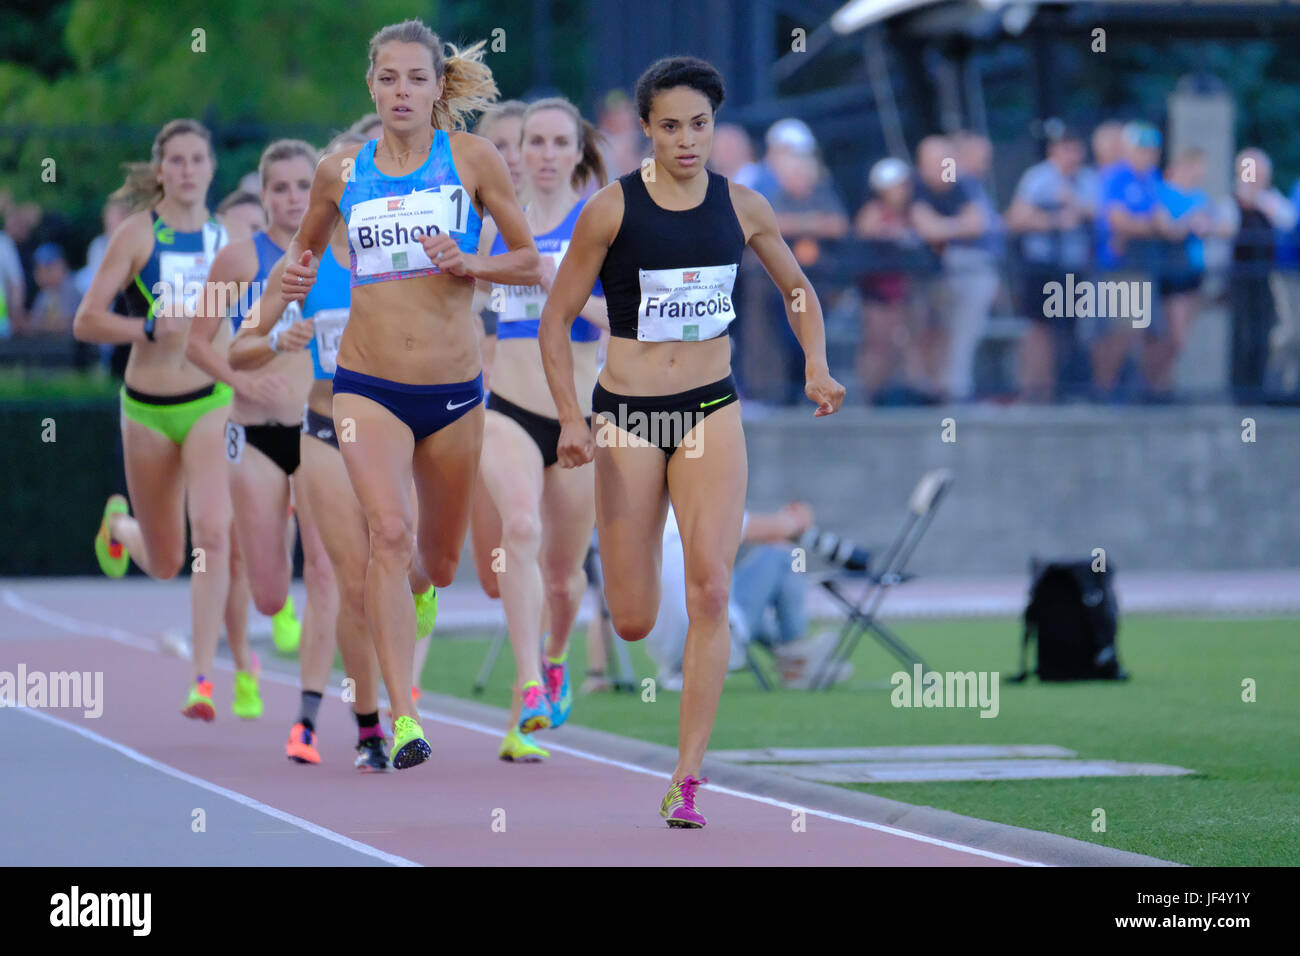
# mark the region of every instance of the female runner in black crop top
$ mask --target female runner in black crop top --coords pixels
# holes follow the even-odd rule
[[[706,822],[694,804],[698,778],[727,670],[730,642],[727,610],[732,569],[739,544],[747,480],[745,443],[730,365],[729,322],[735,317],[731,300],[735,269],[745,246],[752,248],[784,295],[788,319],[806,354],[806,395],[817,404],[816,417],[839,409],[845,389],[828,374],[822,313],[815,293],[780,234],[774,212],[763,196],[705,170],[713,138],[715,113],[723,98],[722,78],[709,63],[681,56],[654,63],[640,78],[635,95],[644,131],[653,141],[654,161],[600,190],[583,210],[541,316],[539,336],[544,366],[562,427],[557,453],[562,466],[574,467],[595,459],[597,522],[606,594],[616,631],[625,640],[642,640],[655,624],[660,592],[660,542],[670,498],[682,533],[690,623],[684,659],[678,765],[660,811],[671,826],[699,828]],[[612,335],[607,360],[594,392],[592,429],[583,422],[574,386],[568,330],[598,275],[605,289]]]

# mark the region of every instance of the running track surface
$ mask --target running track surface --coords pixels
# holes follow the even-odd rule
[[[20,786],[6,786],[0,794],[0,865],[630,865],[851,865],[988,866],[1028,862],[865,823],[806,813],[803,832],[796,832],[790,806],[704,787],[698,799],[710,825],[699,831],[669,830],[656,811],[668,784],[665,777],[597,756],[555,751],[545,764],[514,765],[496,759],[501,730],[430,716],[421,719],[434,751],[432,761],[407,771],[362,775],[352,769],[355,728],[348,705],[327,693],[318,724],[321,766],[297,765],[284,757],[284,740],[297,715],[297,682],[274,673],[262,674],[263,717],[241,722],[230,713],[232,673],[225,662],[213,677],[218,718],[209,725],[178,714],[190,677],[188,662],[164,654],[121,621],[87,621],[56,607],[7,593],[0,624],[0,670],[103,672],[102,716],[88,719],[80,709],[0,709],[0,762],[23,769]],[[196,810],[202,810],[203,830],[196,833]]]

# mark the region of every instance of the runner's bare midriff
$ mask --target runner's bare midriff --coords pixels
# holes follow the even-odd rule
[[[351,371],[405,384],[438,384],[464,382],[475,378],[481,370],[477,332],[470,313],[474,283],[461,277],[435,274],[353,287],[350,317],[339,348],[338,364]]]
[[[634,339],[615,337],[610,340],[606,364],[600,375],[600,382],[608,392],[632,396],[670,395],[716,382],[731,374],[731,349],[729,336],[724,335],[704,342],[641,342]]]
[[[132,345],[124,377],[126,385],[137,391],[158,396],[180,395],[195,391],[213,383],[213,378],[185,358],[186,338],[182,335],[163,342],[137,342]],[[212,344],[223,355],[228,349],[231,337],[229,326],[223,323]]]
[[[259,403],[236,393],[230,416],[233,422],[244,425],[277,423],[282,424],[293,424],[301,421],[303,408],[312,380],[312,359],[307,350],[279,354],[265,365],[257,369],[254,374],[261,376],[275,375],[285,380],[287,387],[276,402],[269,404]]]
[[[506,400],[528,411],[551,419],[559,416],[547,383],[537,338],[520,337],[498,340],[492,366],[491,390]],[[599,371],[597,360],[598,341],[571,343],[578,402],[584,417],[591,414],[591,396]]]

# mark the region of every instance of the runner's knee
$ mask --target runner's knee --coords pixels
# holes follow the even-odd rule
[[[536,555],[540,549],[542,532],[540,518],[535,514],[523,512],[502,516],[502,542],[508,553],[519,555]]]
[[[399,512],[395,511],[368,516],[370,555],[371,560],[387,565],[409,566],[414,553],[412,520]]]
[[[694,621],[700,620],[709,621],[726,620],[730,594],[730,577],[725,566],[720,564],[715,567],[698,572],[687,579],[686,586],[686,600],[689,617]]]

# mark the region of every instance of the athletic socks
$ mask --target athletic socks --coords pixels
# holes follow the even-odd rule
[[[382,729],[379,723],[379,715],[377,711],[370,714],[355,714],[359,730],[359,739],[363,741],[372,737],[382,737]]]
[[[314,732],[314,726],[322,699],[322,693],[303,690],[301,694],[301,711],[300,722],[309,730]]]

